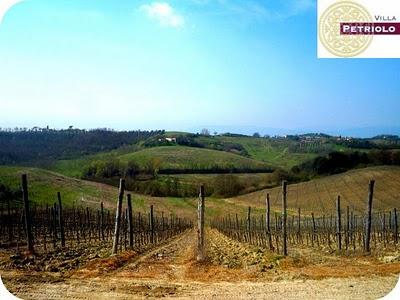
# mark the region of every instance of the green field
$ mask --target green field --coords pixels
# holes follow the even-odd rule
[[[84,181],[68,177],[46,170],[34,168],[12,167],[0,166],[0,183],[15,189],[20,189],[21,176],[23,173],[27,174],[29,195],[30,200],[36,203],[40,203],[51,204],[56,201],[57,192],[61,193],[63,201],[66,205],[89,205],[103,201],[108,203],[116,199],[115,189],[107,185]]]
[[[207,149],[189,147],[179,146],[164,146],[162,147],[150,148],[135,152],[123,155],[118,157],[122,161],[128,161],[132,160],[144,167],[151,159],[158,159],[160,162],[160,169],[191,169],[196,170],[209,169],[213,167],[216,167],[224,169],[234,168],[239,169],[254,169],[269,168],[268,164],[238,155],[226,152]]]
[[[194,135],[182,132],[166,132],[164,135],[150,138],[155,143],[145,147],[146,142],[140,142],[134,145],[128,145],[111,151],[78,157],[74,159],[54,161],[50,166],[44,167],[68,176],[80,178],[84,168],[94,161],[106,161],[114,159],[124,162],[133,161],[144,169],[149,163],[156,163],[160,170],[166,169],[185,170],[191,169],[195,171],[215,168],[226,169],[246,169],[279,168],[288,170],[295,166],[331,151],[345,151],[347,147],[336,145],[332,140],[323,139],[316,145],[299,148],[299,142],[294,140],[282,138],[259,138],[247,136],[225,136],[221,135],[215,136]],[[157,145],[159,140],[168,137],[188,137],[203,147],[192,147],[177,145],[173,142],[168,145]],[[224,151],[226,146],[229,150]],[[234,149],[229,148],[230,144]]]
[[[347,150],[347,147],[335,144],[334,141],[327,139],[321,139],[321,143],[316,146],[307,146],[301,149],[298,149],[299,142],[294,140],[282,138],[260,138],[248,136],[227,136],[223,135],[211,136],[198,135],[198,136],[193,137],[194,141],[201,143],[205,147],[213,149],[215,145],[234,144],[241,145],[246,151],[250,158],[260,161],[266,162],[269,166],[277,167],[288,170],[294,166],[298,165],[319,155],[325,154],[332,151],[340,151]],[[191,134],[181,132],[167,132],[163,135],[166,137],[171,137],[186,136]]]
[[[184,169],[205,170],[214,168],[227,169],[266,169],[270,167],[267,163],[248,158],[231,153],[220,151],[207,149],[178,146],[163,146],[159,147],[149,148],[121,155],[118,151],[116,151],[87,156],[81,158],[69,160],[59,160],[54,162],[49,168],[54,171],[69,176],[78,178],[82,176],[82,170],[93,161],[117,159],[123,162],[133,161],[144,169],[148,163],[157,161],[160,170],[167,169],[186,170]]]
[[[218,136],[214,137],[199,137],[198,141],[210,142],[216,140],[218,140],[222,142],[235,143],[242,145],[250,155],[250,158],[264,162],[275,167],[279,167],[284,169],[288,169],[305,161],[313,158],[318,155],[315,153],[291,153],[289,150],[289,146],[294,142],[286,140],[278,140],[274,141],[262,138],[246,137],[235,137]]]

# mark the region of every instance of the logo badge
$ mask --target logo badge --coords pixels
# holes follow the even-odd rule
[[[318,0],[318,58],[325,58],[379,57],[400,57],[400,38],[393,35],[400,35],[400,23],[396,23],[400,18],[400,6],[398,1],[390,0],[380,0],[379,2],[374,0],[354,1],[343,1]]]

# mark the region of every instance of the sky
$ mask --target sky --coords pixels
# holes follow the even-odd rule
[[[400,134],[400,61],[395,59],[317,59],[316,4],[315,0],[247,0],[189,0],[145,1],[122,0],[62,1],[25,0],[11,7],[0,22],[0,127],[16,127],[49,126],[53,128],[64,128],[71,125],[78,128],[151,129],[182,130],[196,131],[204,127],[214,130],[244,133],[259,131],[263,134],[307,132],[320,132],[361,135],[384,133]]]

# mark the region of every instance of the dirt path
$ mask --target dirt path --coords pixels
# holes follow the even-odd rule
[[[210,253],[210,261],[200,265],[194,260],[196,236],[194,231],[189,231],[167,244],[139,256],[128,254],[119,258],[123,263],[115,264],[117,258],[99,259],[66,276],[55,276],[49,273],[28,274],[14,271],[2,271],[3,280],[10,291],[24,299],[135,299],[152,298],[197,299],[248,299],[376,299],[385,295],[395,286],[398,277],[390,272],[382,276],[331,278],[316,280],[293,276],[292,266],[286,268],[279,265],[277,257],[268,256],[274,263],[264,270],[259,260],[266,258],[256,249],[233,241],[214,231],[209,232],[208,252]],[[100,263],[103,267],[102,272],[93,273],[93,267],[97,270]],[[224,266],[224,262],[234,261],[235,267]]]

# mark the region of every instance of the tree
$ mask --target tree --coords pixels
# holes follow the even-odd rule
[[[253,137],[258,138],[262,137],[261,136],[258,132],[255,132],[253,135]]]
[[[208,129],[204,128],[201,130],[201,135],[208,136],[210,135],[210,131]]]
[[[214,191],[216,195],[225,197],[229,197],[237,195],[243,188],[243,186],[239,181],[237,176],[230,174],[220,174],[222,175],[218,175],[215,179],[215,189]]]
[[[134,178],[140,173],[140,167],[136,162],[131,160],[132,161],[128,161],[125,171],[125,176],[129,177]]]

